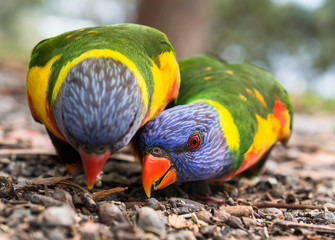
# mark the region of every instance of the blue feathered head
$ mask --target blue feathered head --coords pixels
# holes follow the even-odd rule
[[[155,189],[161,189],[176,181],[181,182],[220,178],[231,171],[232,163],[229,159],[229,150],[219,122],[219,117],[215,110],[209,105],[204,103],[193,103],[195,104],[181,105],[165,110],[152,120],[147,123],[141,130],[139,136],[139,143],[144,157],[142,175],[143,184],[146,194],[150,196],[152,184]]]
[[[137,131],[145,115],[145,109],[141,92],[138,85],[137,80],[133,73],[123,64],[110,58],[96,58],[92,57],[81,61],[70,69],[61,87],[53,107],[53,115],[58,127],[68,142],[75,149],[79,152],[84,168],[89,188],[93,185],[96,178],[110,154],[118,150],[127,144]]]

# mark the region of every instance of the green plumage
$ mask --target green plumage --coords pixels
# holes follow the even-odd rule
[[[34,49],[31,58],[28,71],[26,89],[29,106],[34,119],[45,125],[61,160],[68,164],[68,172],[71,173],[73,166],[83,165],[85,171],[88,187],[92,187],[109,155],[127,145],[140,127],[164,109],[166,105],[177,97],[180,82],[179,67],[172,47],[165,34],[153,28],[135,24],[120,24],[116,25],[88,28],[67,32],[58,36],[41,41]]]
[[[244,154],[249,148],[253,142],[254,137],[257,130],[257,125],[256,114],[266,119],[268,115],[273,112],[275,101],[279,100],[284,103],[288,109],[290,116],[290,129],[292,129],[292,118],[293,110],[287,93],[277,80],[268,72],[258,67],[248,64],[232,64],[223,62],[209,57],[201,56],[197,57],[187,58],[179,62],[181,74],[181,83],[179,95],[175,105],[180,105],[189,104],[195,101],[206,99],[216,101],[225,107],[231,114],[238,129],[240,136],[240,145],[237,152],[232,152],[236,158],[235,169],[240,166],[244,158]],[[264,99],[266,107],[263,106],[260,100],[249,94],[247,88],[251,91],[257,90]],[[244,96],[247,100],[242,99]]]
[[[61,53],[61,57],[57,60],[53,66],[54,71],[51,74],[49,82],[48,98],[50,102],[53,89],[61,68],[68,62],[90,50],[103,49],[108,49],[120,52],[128,58],[132,60],[143,76],[146,82],[149,94],[153,92],[153,81],[150,69],[152,65],[150,58],[159,66],[158,56],[163,52],[167,52],[174,51],[165,34],[155,29],[140,25],[132,24],[118,24],[120,25],[105,26],[89,28],[67,32],[55,37],[43,40],[34,48],[30,62],[29,68],[36,66],[44,66],[49,60]]]

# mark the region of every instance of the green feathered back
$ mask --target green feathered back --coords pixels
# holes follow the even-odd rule
[[[48,93],[48,98],[50,102],[53,89],[57,80],[60,70],[64,65],[64,63],[72,60],[87,51],[99,49],[108,49],[120,52],[128,58],[132,60],[145,79],[150,94],[153,90],[153,83],[152,74],[149,67],[152,66],[149,57],[155,62],[158,67],[161,66],[158,57],[162,52],[174,51],[165,34],[155,29],[141,25],[131,24],[119,24],[117,25],[96,27],[83,29],[67,32],[55,37],[43,40],[34,48],[29,66],[29,68],[36,66],[43,66],[52,58],[60,54],[62,55],[54,64],[54,70],[50,78]]]
[[[226,63],[216,59],[205,56],[197,56],[180,60],[181,82],[180,91],[176,104],[181,105],[203,100],[212,100],[217,102],[226,108],[232,116],[239,133],[239,149],[233,152],[236,158],[236,168],[241,165],[244,155],[253,143],[258,124],[256,114],[266,119],[269,114],[273,113],[275,102],[279,100],[284,103],[289,112],[290,118],[290,131],[292,128],[292,117],[293,111],[287,93],[277,80],[268,72],[258,67],[248,64],[234,64]],[[264,99],[264,103],[259,99],[259,94]],[[288,139],[277,139],[285,141]],[[259,93],[258,95],[255,90]]]

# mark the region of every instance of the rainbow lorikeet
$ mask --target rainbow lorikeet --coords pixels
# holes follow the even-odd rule
[[[152,28],[134,24],[121,24],[117,25],[88,28],[72,31],[41,41],[33,50],[28,70],[26,91],[30,109],[35,120],[45,125],[59,156],[67,165],[69,173],[74,166],[82,164],[85,172],[88,187],[91,188],[110,154],[125,146],[132,138],[139,128],[165,108],[167,104],[177,97],[180,83],[179,67],[172,47],[164,33]]]
[[[178,97],[175,106],[164,111],[147,123],[139,132],[138,141],[144,157],[142,175],[143,186],[147,196],[151,195],[152,185],[155,190],[163,188],[176,181],[181,182],[204,180],[223,180],[240,173],[265,158],[276,142],[286,143],[291,135],[293,110],[287,93],[271,74],[260,68],[247,64],[234,64],[226,63],[207,56],[197,56],[184,59],[179,63],[181,74],[181,83]]]

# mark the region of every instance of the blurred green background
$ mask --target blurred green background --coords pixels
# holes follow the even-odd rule
[[[260,0],[254,1],[234,0],[87,0],[0,0],[0,62],[11,60],[27,66],[32,48],[41,40],[71,30],[89,26],[106,25],[124,22],[136,22],[155,27],[166,33],[174,46],[179,59],[197,53],[208,53],[216,55],[230,62],[248,62],[262,67],[273,73],[289,92],[296,103],[296,108],[304,111],[327,110],[335,110],[335,0]]]

